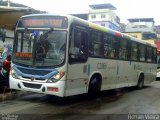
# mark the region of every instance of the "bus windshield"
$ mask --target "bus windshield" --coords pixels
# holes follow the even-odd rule
[[[29,66],[38,66],[36,67],[45,66],[54,66],[62,64],[64,61],[65,55],[66,37],[67,32],[66,31],[58,30],[37,30],[39,29],[33,30],[29,29],[25,30],[25,29],[23,30],[17,30],[15,37],[14,45],[13,58],[13,62]]]

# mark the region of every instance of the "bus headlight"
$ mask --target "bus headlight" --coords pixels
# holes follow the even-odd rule
[[[58,72],[56,75],[55,75],[50,78],[47,82],[50,83],[54,83],[61,79],[65,74],[65,72],[63,71]]]
[[[18,79],[19,77],[13,68],[12,67],[10,72],[12,77]]]

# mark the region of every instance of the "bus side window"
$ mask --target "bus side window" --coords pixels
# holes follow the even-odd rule
[[[113,58],[114,56],[114,50],[112,44],[113,39],[114,41],[113,36],[110,35],[106,33],[103,33],[103,40],[104,44],[103,45],[104,53],[104,57],[107,58]]]
[[[113,46],[113,48],[114,58],[118,58],[119,56],[119,52],[120,42],[119,38],[114,37]]]
[[[147,57],[146,61],[149,62],[153,62],[151,61],[152,59],[152,48],[147,46]]]
[[[127,43],[126,39],[120,39],[120,43],[119,54],[119,58],[122,59],[127,59]]]
[[[126,55],[128,60],[132,59],[131,58],[131,42],[129,41],[127,41],[127,51]]]
[[[70,62],[82,62],[86,61],[87,57],[87,53],[88,47],[86,46],[88,46],[87,42],[88,40],[88,36],[87,32],[84,31],[79,29],[73,29],[72,32],[70,44],[69,53],[70,58]]]
[[[131,60],[138,60],[138,44],[134,42],[131,42]]]
[[[95,30],[92,30],[91,35],[90,51],[89,51],[92,56],[101,57],[105,56],[103,54],[103,52],[104,50],[102,42],[102,33]]]
[[[156,56],[157,50],[153,48],[152,51],[152,62],[155,63],[157,62],[157,54]]]
[[[145,46],[141,44],[139,46],[139,60],[144,62],[145,60]]]

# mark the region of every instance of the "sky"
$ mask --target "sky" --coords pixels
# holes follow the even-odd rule
[[[84,13],[88,13],[90,9],[88,5],[97,4],[109,3],[111,4],[117,8],[117,9],[113,11],[120,17],[121,22],[127,24],[127,19],[134,18],[154,18],[155,24],[156,25],[160,25],[160,0],[10,0],[10,1],[26,5],[35,9],[38,10],[47,11],[45,12],[60,14],[67,14]]]

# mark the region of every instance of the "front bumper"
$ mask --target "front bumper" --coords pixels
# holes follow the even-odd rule
[[[10,75],[9,85],[11,89],[15,89],[25,91],[29,91],[33,92],[46,94],[51,95],[59,96],[60,97],[64,97],[64,91],[65,85],[65,81],[63,81],[61,80],[55,83],[46,83],[42,82],[44,83],[40,82],[28,81],[16,79],[14,78]]]

